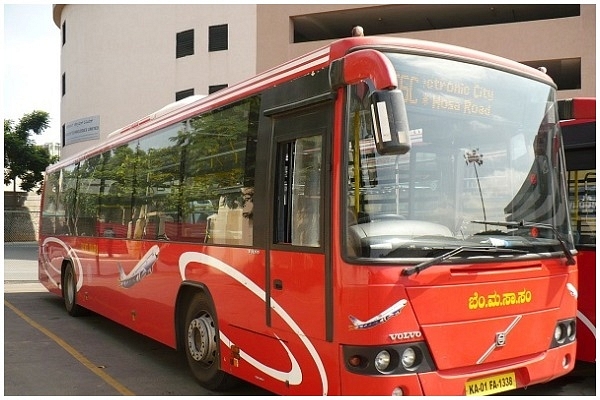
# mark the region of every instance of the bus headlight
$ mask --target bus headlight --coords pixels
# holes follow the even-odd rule
[[[401,358],[402,366],[407,369],[410,370],[415,364],[417,358],[415,350],[411,347],[407,347],[403,352]]]
[[[574,318],[572,319],[558,321],[554,329],[552,341],[550,348],[553,348],[572,343],[576,340],[576,319]]]
[[[385,372],[388,368],[390,364],[391,360],[391,358],[390,354],[387,350],[383,350],[378,353],[377,354],[374,361],[374,364],[377,370],[381,372]]]
[[[567,326],[567,336],[569,340],[570,341],[574,341],[576,336],[576,321],[573,320],[569,322]]]
[[[566,327],[561,324],[557,324],[554,331],[554,340],[559,344],[563,342],[566,337]]]
[[[426,344],[421,341],[408,343],[383,345],[381,346],[359,346],[343,345],[343,351],[344,363],[347,370],[355,374],[368,375],[398,375],[431,372],[435,370],[435,365]]]

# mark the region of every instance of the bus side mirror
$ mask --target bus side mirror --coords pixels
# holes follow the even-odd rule
[[[382,90],[374,91],[370,96],[370,103],[373,123],[374,125],[376,149],[378,153],[383,155],[390,154],[406,154],[410,149],[410,141],[408,121],[403,94],[401,90],[395,89],[393,90]]]

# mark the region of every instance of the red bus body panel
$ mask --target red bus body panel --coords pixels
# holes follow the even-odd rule
[[[342,368],[340,377],[331,373],[343,361],[339,345],[324,340],[323,283],[318,270],[323,263],[323,255],[273,252],[271,262],[279,265],[278,275],[291,294],[281,298],[276,291],[269,299],[272,319],[271,327],[266,326],[265,253],[259,250],[163,243],[159,244],[159,254],[153,272],[128,289],[119,284],[118,264],[128,272],[155,243],[127,241],[119,254],[112,249],[112,257],[107,257],[111,239],[65,239],[64,244],[80,250],[69,250],[54,240],[45,241],[43,253],[48,260],[39,280],[54,293],[61,293],[51,282],[60,280],[60,261],[70,258],[85,274],[77,300],[79,304],[171,347],[176,347],[174,305],[182,282],[200,282],[208,288],[218,311],[224,369],[276,393],[293,395],[318,394],[366,394],[389,393],[401,383],[407,394],[438,395],[463,392],[466,379],[481,376],[481,363],[489,374],[513,371],[521,387],[545,381],[564,370],[561,363],[564,358],[575,354],[575,344],[549,350],[554,321],[567,318],[576,311],[576,298],[567,291],[567,283],[576,282],[576,266],[564,266],[564,260],[522,263],[505,270],[494,264],[443,266],[428,269],[398,285],[399,271],[398,267],[372,267],[344,266],[337,278],[347,283],[347,289],[336,291],[335,342],[348,344],[399,343],[419,338],[427,341],[439,371],[412,376],[380,377],[375,387],[372,378],[351,373]],[[380,312],[402,298],[408,299],[408,307],[385,323],[369,329],[352,329],[349,315],[365,319]],[[301,371],[301,385],[286,385],[264,371]],[[516,326],[508,333],[505,347],[492,350],[486,357],[497,332],[505,331],[512,324]],[[232,344],[243,350],[245,357],[237,360],[231,349]],[[291,269],[291,265],[303,265],[305,270]],[[551,278],[540,277],[541,270]]]

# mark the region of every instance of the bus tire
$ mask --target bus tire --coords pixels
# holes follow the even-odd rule
[[[233,388],[237,384],[237,379],[220,369],[220,342],[215,311],[207,297],[200,293],[196,293],[192,298],[186,311],[183,333],[183,339],[186,358],[191,371],[196,380],[204,387],[209,390],[222,391]]]
[[[85,309],[78,304],[77,303],[77,282],[73,266],[70,263],[66,265],[62,279],[63,295],[65,308],[68,314],[74,317],[80,316],[85,314]]]

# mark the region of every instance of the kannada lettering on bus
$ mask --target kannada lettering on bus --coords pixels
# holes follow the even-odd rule
[[[528,303],[532,302],[532,292],[526,289],[525,289],[516,293],[510,292],[499,294],[495,291],[493,293],[486,296],[477,292],[476,292],[468,299],[468,306],[470,310],[516,305]]]

